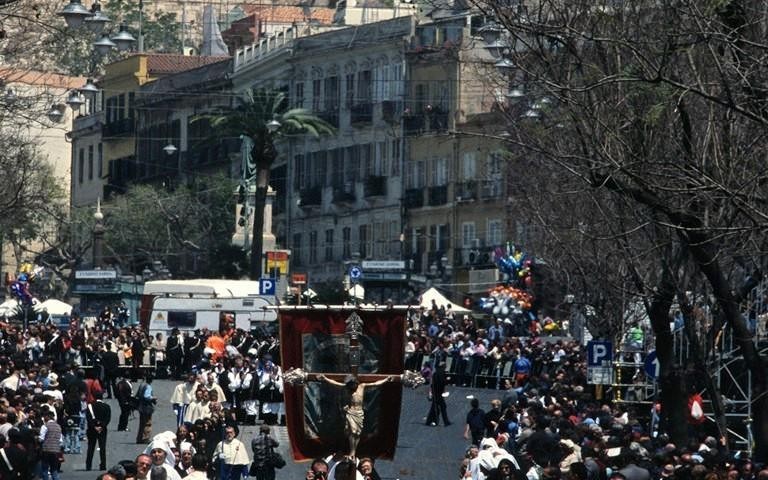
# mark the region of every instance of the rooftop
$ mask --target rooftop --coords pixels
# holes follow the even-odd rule
[[[179,54],[163,54],[154,53],[150,54],[138,54],[147,56],[147,68],[149,74],[170,74],[182,72],[229,59],[231,57],[225,56],[190,56]]]
[[[20,69],[8,67],[0,67],[0,79],[6,83],[17,83],[29,85],[36,85],[64,89],[81,88],[87,80],[83,77],[69,76],[51,72],[47,72],[25,69]]]

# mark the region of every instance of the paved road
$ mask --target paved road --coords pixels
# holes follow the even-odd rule
[[[449,388],[450,394],[447,400],[449,417],[454,424],[448,427],[428,427],[423,424],[429,407],[427,399],[428,387],[422,387],[417,390],[405,390],[402,399],[403,403],[399,429],[400,433],[394,461],[378,461],[376,467],[383,479],[434,479],[457,478],[459,462],[468,443],[462,437],[465,416],[470,407],[466,395],[476,395],[481,401],[481,406],[486,407],[498,392],[463,388]],[[123,459],[134,459],[143,450],[143,446],[136,445],[134,441],[139,418],[133,418],[129,424],[130,432],[116,432],[119,408],[114,400],[107,400],[112,408],[112,421],[109,427],[107,464],[112,465]],[[168,402],[175,382],[157,380],[152,384],[159,402],[153,419],[154,425],[153,434],[168,430],[175,430],[175,417]],[[95,480],[99,472],[85,472],[85,454],[77,455],[66,455],[66,462],[62,467],[62,480]],[[277,480],[303,479],[308,464],[289,461],[287,466],[278,472]],[[289,460],[287,432],[284,427],[277,427],[272,430],[281,445],[279,449],[285,458]],[[248,444],[257,428],[248,426],[241,430],[241,439]],[[98,451],[94,459],[94,468],[98,466]]]

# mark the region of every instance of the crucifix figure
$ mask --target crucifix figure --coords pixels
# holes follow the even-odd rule
[[[364,395],[366,387],[382,385],[389,382],[400,382],[404,385],[414,388],[424,383],[424,379],[419,373],[406,371],[402,374],[379,375],[375,374],[358,375],[358,368],[360,364],[360,349],[359,338],[362,334],[362,318],[354,311],[346,321],[346,333],[349,338],[349,360],[351,373],[347,375],[315,373],[310,373],[294,368],[284,372],[284,382],[293,385],[303,385],[309,381],[319,381],[337,387],[343,387],[350,393],[350,400],[348,405],[344,406],[345,418],[345,430],[349,443],[349,455],[355,459],[358,444],[363,430],[365,414],[364,409]],[[331,377],[344,380],[340,381]]]

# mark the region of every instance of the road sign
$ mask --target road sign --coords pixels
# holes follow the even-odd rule
[[[611,366],[613,351],[611,342],[591,341],[587,343],[587,367],[596,367]]]
[[[587,345],[587,383],[597,385],[608,385],[612,384],[613,375],[612,360],[613,352],[612,343],[603,341],[590,341]]]
[[[660,363],[655,350],[647,353],[644,363],[644,370],[647,376],[652,379],[657,379],[660,375]]]
[[[293,273],[291,279],[292,279],[292,283],[296,285],[303,285],[307,283],[307,277],[306,273]]]
[[[260,282],[260,295],[275,295],[277,282],[275,278],[262,278],[258,281]]]
[[[349,272],[349,276],[351,280],[359,280],[362,276],[363,272],[361,268],[361,267],[355,265],[355,266],[350,267]]]

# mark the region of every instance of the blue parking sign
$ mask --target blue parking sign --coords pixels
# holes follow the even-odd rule
[[[277,282],[275,278],[261,278],[259,281],[259,285],[260,295],[275,295],[276,291],[276,286]]]
[[[612,361],[612,357],[613,353],[612,348],[612,343],[605,341],[590,341],[587,345],[587,367],[596,367],[609,366]]]

